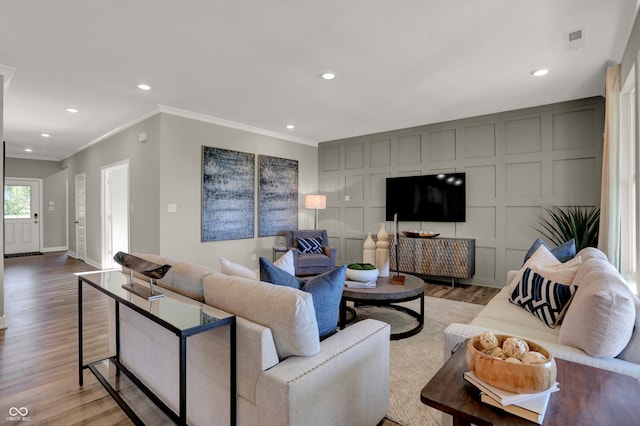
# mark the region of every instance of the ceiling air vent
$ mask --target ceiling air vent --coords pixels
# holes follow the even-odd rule
[[[585,28],[580,28],[566,33],[564,33],[564,42],[565,50],[577,49],[581,48],[585,46]]]

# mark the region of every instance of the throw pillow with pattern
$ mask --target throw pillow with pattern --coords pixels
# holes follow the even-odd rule
[[[322,241],[320,238],[297,238],[298,248],[301,254],[322,254],[323,250],[321,245]]]
[[[560,323],[569,304],[577,289],[576,285],[570,285],[559,283],[546,279],[529,268],[526,268],[521,279],[515,287],[510,297],[509,301],[521,307],[534,315],[548,326],[553,329]]]

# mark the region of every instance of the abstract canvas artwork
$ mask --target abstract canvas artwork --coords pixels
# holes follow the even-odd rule
[[[235,151],[203,146],[202,151],[202,242],[226,240],[254,238],[255,164],[255,154],[246,153]]]
[[[298,160],[293,160],[263,155],[259,155],[259,236],[261,237],[277,235],[287,230],[294,230],[298,228]]]

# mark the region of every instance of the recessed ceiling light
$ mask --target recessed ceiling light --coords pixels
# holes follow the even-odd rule
[[[291,124],[290,124],[286,126],[286,128],[291,130],[294,129],[295,129],[295,125]]]
[[[545,76],[550,71],[547,69],[537,69],[532,71],[531,70],[531,75],[537,77]]]
[[[47,138],[51,136],[50,134],[46,133],[41,133],[41,135],[40,133],[41,137]]]
[[[331,72],[326,72],[322,74],[322,78],[326,80],[331,80],[335,78],[336,77],[335,73]]]
[[[138,86],[137,86],[139,89],[147,91],[151,89],[151,86],[150,86],[146,84],[138,84]]]
[[[24,151],[27,152],[32,152],[32,149],[30,148],[25,148]]]
[[[66,108],[66,111],[70,113],[78,113],[79,111],[78,109],[72,108]]]

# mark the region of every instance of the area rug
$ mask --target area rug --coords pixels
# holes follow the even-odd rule
[[[409,338],[391,341],[390,350],[390,404],[386,418],[404,426],[423,425],[440,425],[442,420],[441,412],[426,406],[420,400],[420,391],[443,364],[444,330],[450,323],[469,323],[480,311],[485,306],[430,297],[425,297],[425,324],[421,332]],[[394,332],[403,331],[414,327],[417,323],[409,316],[390,309],[370,307],[358,307],[357,312],[358,319],[370,317],[390,323]],[[399,304],[418,311],[419,300]]]

